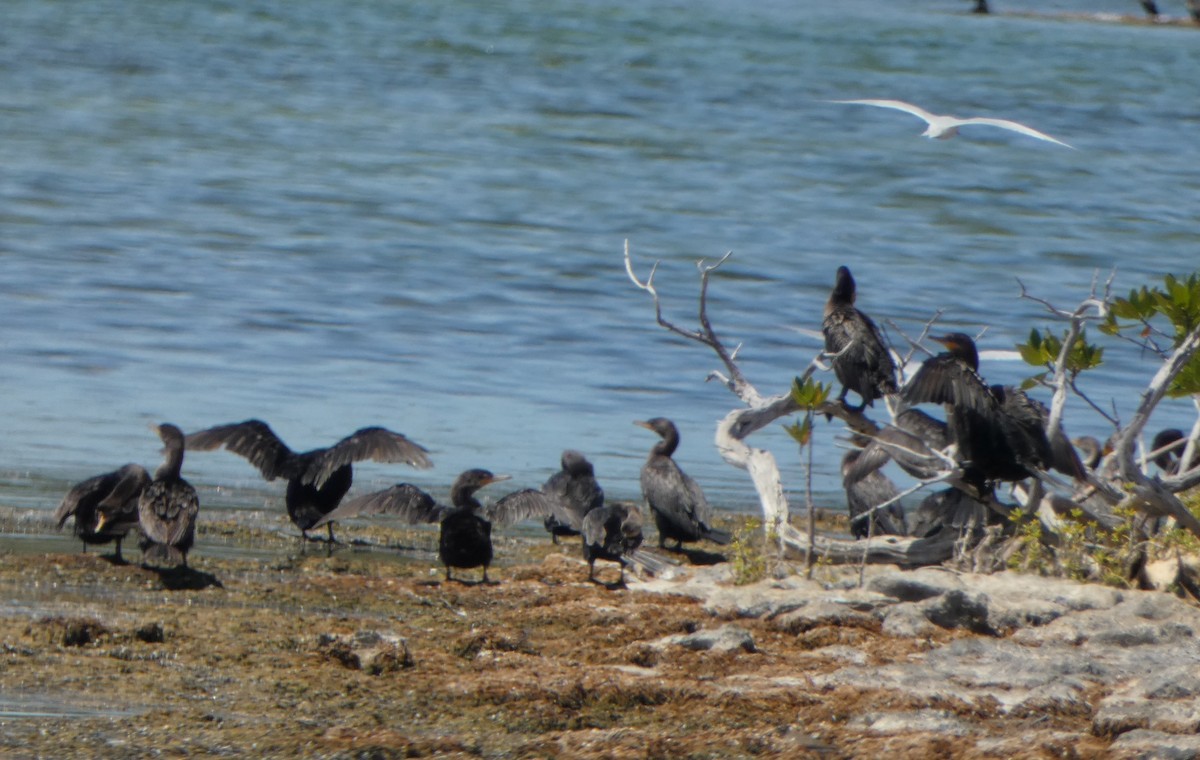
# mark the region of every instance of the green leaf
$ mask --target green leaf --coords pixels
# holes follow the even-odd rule
[[[811,440],[813,427],[811,414],[805,416],[803,420],[789,425],[784,425],[784,428],[789,434],[802,448],[808,444]]]
[[[1194,355],[1189,362],[1174,379],[1167,391],[1167,395],[1174,398],[1196,395],[1200,395],[1200,353]]]
[[[801,408],[807,410],[815,409],[825,402],[829,397],[832,386],[815,381],[810,377],[802,381],[797,376],[794,380],[791,392],[793,401]]]

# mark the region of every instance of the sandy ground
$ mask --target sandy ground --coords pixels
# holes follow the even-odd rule
[[[119,565],[62,537],[47,547],[27,537],[0,542],[0,757],[547,757],[586,758],[889,757],[1103,757],[1106,740],[1013,749],[1030,729],[1087,733],[1089,714],[1007,716],[949,701],[911,703],[888,692],[813,688],[807,679],[842,665],[846,650],[879,667],[919,655],[936,641],[891,638],[867,627],[827,626],[796,633],[762,620],[737,620],[753,637],[753,647],[721,652],[655,646],[664,637],[722,625],[691,599],[589,584],[576,541],[557,546],[535,535],[498,541],[492,586],[446,583],[435,566],[431,529],[369,529],[359,536],[394,548],[305,546],[274,531],[206,523],[189,572],[162,572],[141,568],[136,548],[125,548],[135,564]],[[989,756],[972,737],[915,731],[881,736],[855,726],[854,717],[875,710],[934,710],[952,713],[1004,748]],[[602,578],[616,581],[616,567],[604,564]]]

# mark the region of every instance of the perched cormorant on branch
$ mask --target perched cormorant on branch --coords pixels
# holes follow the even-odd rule
[[[433,466],[426,449],[403,435],[380,427],[365,427],[329,447],[298,453],[291,451],[265,422],[253,418],[243,422],[217,426],[190,434],[186,439],[187,448],[206,451],[222,447],[247,459],[269,481],[282,477],[288,480],[285,503],[289,516],[307,540],[307,532],[319,523],[327,526],[330,543],[334,541],[332,522],[321,519],[337,507],[352,485],[353,475],[352,463],[357,461],[402,462],[421,469]]]
[[[848,267],[842,266],[837,269],[835,284],[826,303],[822,328],[825,340],[825,348],[836,375],[843,388],[837,399],[849,410],[860,412],[875,400],[897,392],[896,369],[892,356],[884,343],[874,322],[854,305],[856,298],[856,285]],[[850,390],[861,396],[861,404],[856,408],[851,408],[844,400]]]
[[[712,510],[698,484],[678,467],[671,457],[680,441],[678,430],[672,421],[660,417],[633,423],[657,433],[662,439],[654,446],[641,470],[640,480],[643,495],[654,517],[659,534],[659,547],[665,548],[667,539],[677,541],[676,550],[681,549],[683,543],[707,539],[721,545],[728,544],[731,537],[727,532],[712,529]]]
[[[138,523],[138,500],[143,490],[151,481],[149,473],[140,465],[129,463],[117,470],[90,478],[77,484],[65,495],[54,516],[60,530],[69,517],[74,517],[74,534],[82,541],[85,553],[88,544],[103,544],[115,541],[115,559],[122,562],[121,541]]]
[[[978,495],[985,498],[989,490],[988,481],[1019,481],[1034,475],[1033,470],[1044,470],[1053,458],[1044,427],[1034,423],[1023,401],[1013,393],[1001,399],[978,373],[978,354],[973,338],[963,333],[952,333],[932,339],[942,344],[949,350],[926,361],[903,390],[902,397],[905,403],[940,403],[946,406],[951,439],[957,443],[965,481],[977,489]]]
[[[142,490],[138,504],[139,529],[142,535],[139,545],[143,552],[143,562],[151,561],[187,565],[187,554],[193,544],[195,524],[199,509],[199,502],[195,489],[180,476],[184,452],[184,435],[178,427],[164,423],[155,428],[164,444],[165,462],[156,470],[153,480]]]
[[[1150,453],[1158,452],[1152,460],[1166,475],[1175,475],[1182,471],[1188,471],[1200,464],[1200,448],[1193,452],[1191,459],[1186,467],[1180,467],[1187,441],[1187,437],[1181,429],[1169,428],[1160,431],[1156,434],[1151,444]]]

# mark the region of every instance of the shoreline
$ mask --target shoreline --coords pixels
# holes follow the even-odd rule
[[[1180,674],[1200,666],[1194,643],[1200,610],[1168,595],[1011,574],[977,577],[943,568],[868,567],[866,588],[857,588],[857,568],[817,567],[814,582],[790,572],[747,586],[732,584],[732,565],[687,566],[672,580],[631,581],[629,589],[613,591],[586,582],[586,568],[575,540],[556,546],[545,537],[499,536],[494,586],[445,583],[428,546],[429,530],[348,526],[346,535],[404,548],[342,546],[329,555],[313,542],[300,554],[297,541],[268,526],[249,527],[236,519],[209,522],[199,537],[191,576],[204,582],[172,585],[171,576],[81,553],[72,536],[70,551],[39,551],[41,538],[0,543],[0,726],[0,753],[8,757],[117,757],[245,755],[276,757],[793,757],[1040,757],[1068,751],[1080,757],[1135,756],[1147,730],[1155,742],[1200,743],[1200,684]],[[1137,668],[1171,679],[1168,697],[1146,696]],[[601,579],[616,579],[615,565],[597,563]]]

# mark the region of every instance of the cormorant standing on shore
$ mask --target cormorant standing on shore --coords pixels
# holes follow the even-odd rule
[[[123,539],[138,523],[138,501],[143,489],[151,482],[150,474],[140,465],[129,463],[117,470],[90,478],[73,486],[57,508],[54,518],[60,530],[69,517],[74,517],[74,533],[82,542],[85,553],[88,544],[103,544],[115,541],[115,559],[122,562],[121,545]]]
[[[633,423],[657,433],[663,439],[654,446],[641,470],[640,482],[643,495],[654,517],[659,534],[659,546],[665,548],[667,539],[676,540],[676,550],[682,549],[682,543],[707,539],[721,545],[729,544],[730,534],[712,528],[712,511],[699,485],[678,467],[671,456],[679,444],[679,433],[673,421],[660,417]]]
[[[196,450],[212,450],[222,446],[248,460],[269,482],[281,476],[288,480],[285,503],[289,516],[307,540],[307,531],[320,523],[327,526],[330,543],[335,540],[331,521],[321,519],[337,507],[352,485],[353,475],[352,463],[357,461],[402,462],[421,469],[433,466],[426,449],[403,435],[380,427],[362,428],[332,446],[299,453],[292,452],[265,422],[252,418],[243,422],[217,426],[190,434],[186,440],[187,447]]]
[[[952,333],[932,339],[942,344],[949,350],[926,361],[903,390],[903,400],[907,403],[940,403],[946,406],[951,437],[958,445],[966,482],[974,486],[982,498],[988,491],[988,481],[1017,481],[1033,476],[1032,470],[1044,469],[1052,456],[1044,428],[1030,423],[1021,410],[1021,401],[1015,398],[1006,411],[1005,402],[978,374],[978,354],[973,338],[963,333]]]
[[[143,537],[139,543],[143,553],[143,563],[150,560],[187,566],[187,554],[193,544],[195,521],[200,507],[195,489],[180,476],[184,452],[184,435],[178,427],[165,423],[157,426],[157,431],[164,444],[165,460],[155,473],[153,480],[142,490],[138,504],[139,527]]]
[[[496,475],[484,469],[473,469],[460,474],[451,489],[451,499],[455,508],[442,518],[439,542],[439,558],[445,567],[447,581],[452,580],[451,568],[472,568],[482,566],[483,570],[482,583],[488,583],[487,570],[493,558],[493,549],[491,539],[491,523],[478,513],[483,507],[474,497],[474,493],[488,484],[509,479],[508,475]]]
[[[625,556],[640,547],[643,540],[641,512],[637,506],[618,503],[588,511],[581,523],[583,556],[589,567],[588,581],[597,582],[594,576],[594,564],[597,558],[617,562],[621,573],[618,588],[625,585],[624,574]]]
[[[892,356],[884,343],[874,322],[865,314],[855,307],[856,293],[855,281],[847,267],[841,265],[836,272],[836,281],[825,306],[822,330],[825,340],[825,348],[837,377],[843,388],[837,399],[848,409],[860,412],[876,399],[897,392],[896,369]],[[846,404],[845,397],[850,390],[861,396],[861,404],[855,408]]]

